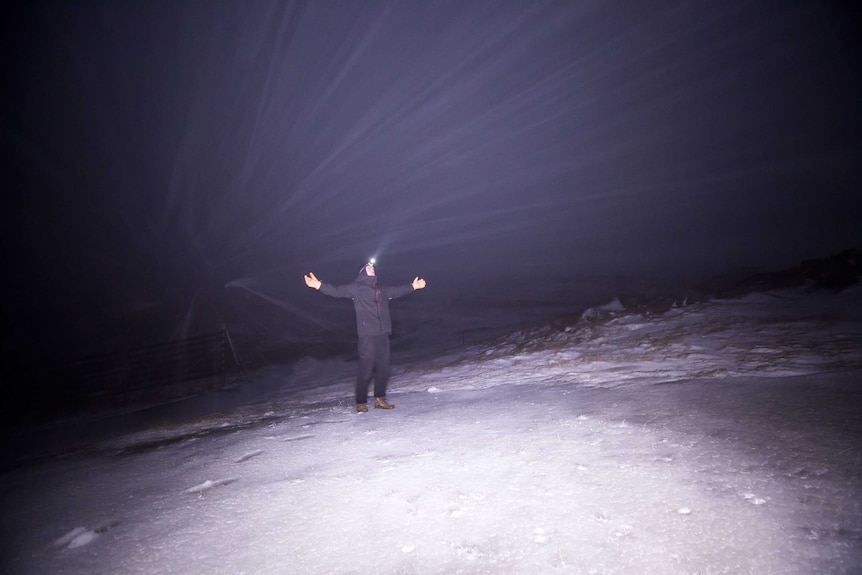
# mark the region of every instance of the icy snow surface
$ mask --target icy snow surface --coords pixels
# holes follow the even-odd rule
[[[857,573],[862,571],[862,384],[862,299],[859,288],[838,294],[771,293],[676,308],[658,317],[633,314],[616,304],[600,307],[566,325],[539,327],[441,356],[397,365],[388,396],[397,409],[356,414],[351,403],[353,362],[309,360],[296,367],[261,370],[252,381],[268,388],[284,377],[284,390],[215,416],[149,424],[129,433],[111,433],[63,448],[67,455],[31,460],[2,474],[3,573],[186,573],[492,573]],[[313,391],[290,392],[289,377],[314,383]]]

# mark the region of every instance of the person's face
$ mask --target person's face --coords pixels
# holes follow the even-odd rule
[[[367,275],[371,277],[375,276],[375,270],[373,266],[371,265],[367,265],[365,269]]]

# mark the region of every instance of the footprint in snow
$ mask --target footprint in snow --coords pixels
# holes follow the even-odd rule
[[[259,449],[244,454],[235,460],[235,463],[240,463],[262,454],[265,450]]]
[[[312,434],[307,434],[303,435],[295,436],[283,438],[283,441],[286,442],[299,441],[309,439],[314,437],[314,435]]]
[[[52,546],[59,549],[73,549],[87,545],[99,537],[99,535],[107,531],[117,525],[119,521],[109,521],[90,529],[83,527],[77,527],[54,541]]]
[[[213,481],[211,480],[207,480],[202,483],[192,487],[186,490],[186,493],[199,494],[214,488],[229,484],[238,481],[239,478],[226,478]]]

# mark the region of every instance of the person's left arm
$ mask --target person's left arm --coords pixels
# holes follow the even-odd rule
[[[420,278],[417,276],[411,284],[396,286],[385,286],[382,291],[384,296],[388,299],[394,299],[413,292],[414,291],[425,288],[426,284],[425,280]]]

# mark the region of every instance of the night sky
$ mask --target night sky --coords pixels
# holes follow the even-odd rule
[[[313,2],[217,1],[31,2],[4,16],[3,117],[3,360],[44,361],[201,330],[223,322],[240,332],[279,337],[298,345],[352,329],[352,310],[307,289],[301,276],[309,271],[334,284],[351,281],[367,258],[376,256],[383,281],[405,283],[421,275],[429,287],[404,306],[489,299],[562,296],[546,286],[588,284],[596,278],[674,277],[685,283],[753,270],[777,269],[862,244],[862,81],[862,33],[852,25],[859,10],[837,2],[754,1],[378,2],[324,0]]]

